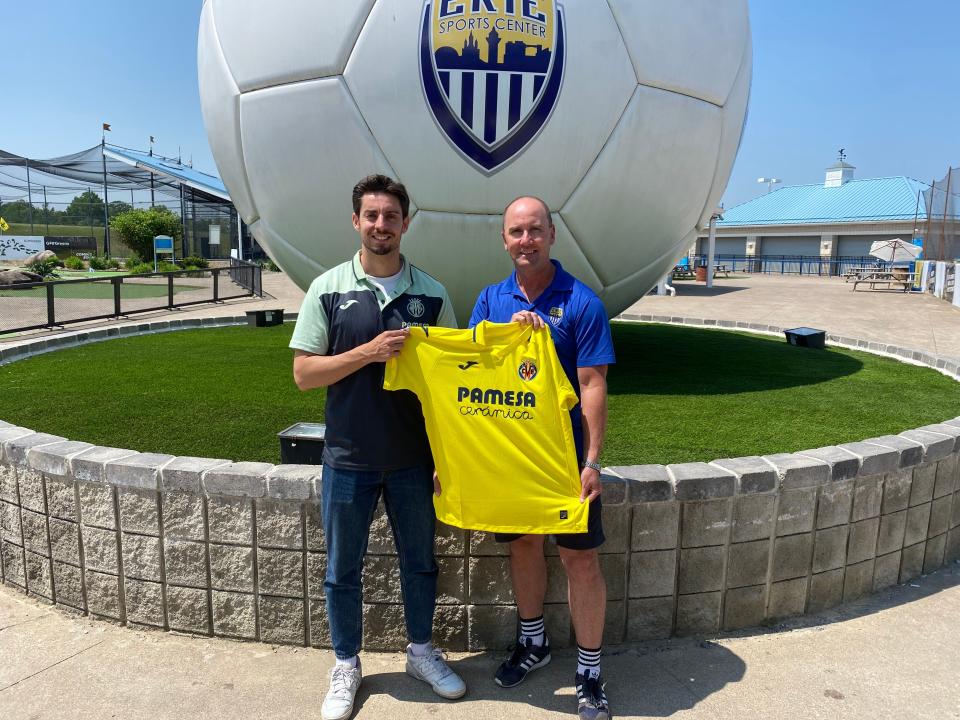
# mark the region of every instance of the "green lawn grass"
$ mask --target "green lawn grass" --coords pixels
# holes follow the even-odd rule
[[[90,270],[80,271],[72,271],[61,268],[57,271],[61,280],[83,279],[98,278],[120,276],[130,274],[123,270],[91,271]]]
[[[609,422],[603,464],[670,463],[799,450],[897,432],[960,415],[960,389],[955,382],[933,371],[862,353],[835,349],[815,350],[791,347],[782,340],[734,333],[665,326],[616,323],[612,327],[619,361],[609,372]],[[138,450],[279,463],[277,432],[298,421],[323,421],[324,391],[298,392],[291,378],[291,351],[286,347],[293,325],[275,327],[206,329],[127,338],[59,351],[0,367],[0,419],[77,440]]]
[[[789,346],[785,340],[730,332],[670,326],[614,324],[618,363],[609,373],[609,418],[604,459],[608,464],[669,463],[796,451],[895,433],[960,415],[960,384],[937,372],[865,353],[832,348],[817,350]]]

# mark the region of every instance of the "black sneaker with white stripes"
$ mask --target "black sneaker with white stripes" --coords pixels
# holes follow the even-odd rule
[[[521,683],[529,672],[546,666],[551,660],[549,641],[545,641],[543,645],[534,645],[527,637],[526,642],[519,641],[508,660],[501,664],[495,675],[495,682],[502,687],[506,688],[513,687]]]
[[[604,683],[601,677],[589,673],[585,675],[577,673],[575,677],[575,682],[578,705],[578,712],[579,720],[608,720],[612,717],[604,690]]]

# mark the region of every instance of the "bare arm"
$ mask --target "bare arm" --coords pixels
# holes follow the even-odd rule
[[[607,418],[607,385],[606,381],[607,365],[591,367],[578,367],[577,371],[580,388],[584,451],[584,460],[598,462],[602,448]],[[584,468],[581,472],[581,501],[592,501],[601,494],[600,473],[592,468]]]
[[[293,366],[293,373],[296,384],[300,390],[307,390],[329,386],[371,363],[378,362],[385,362],[392,357],[398,356],[409,333],[409,329],[385,331],[369,342],[337,355],[319,355],[300,350],[295,351]]]

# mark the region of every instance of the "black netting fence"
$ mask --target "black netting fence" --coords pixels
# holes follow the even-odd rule
[[[950,168],[944,178],[933,182],[929,188],[923,193],[927,214],[926,220],[917,230],[923,233],[924,258],[932,260],[945,260],[960,259],[960,201],[960,168]]]
[[[64,156],[43,160],[28,158],[0,150],[0,215],[8,225],[0,237],[0,261],[4,260],[4,249],[12,256],[10,237],[42,238],[43,248],[54,250],[58,255],[106,253],[115,258],[126,258],[132,253],[109,224],[116,216],[132,209],[167,208],[179,221],[180,234],[174,251],[177,258],[193,255],[209,259],[229,258],[240,249],[239,256],[248,259],[264,256],[239,219],[231,203],[171,178],[116,159],[103,152],[114,147],[108,144]],[[185,168],[178,158],[164,158],[158,155],[152,157]]]

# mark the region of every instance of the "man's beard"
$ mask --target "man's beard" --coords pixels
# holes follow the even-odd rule
[[[375,247],[366,246],[366,250],[373,254],[380,256],[384,256],[392,253],[395,249],[391,246],[373,246]]]

